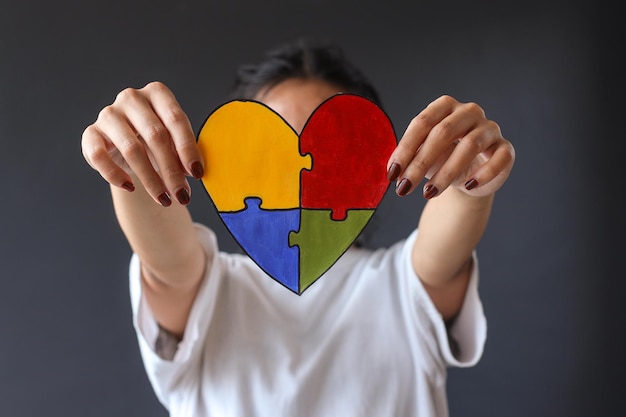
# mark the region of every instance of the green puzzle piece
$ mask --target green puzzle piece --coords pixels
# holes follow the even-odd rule
[[[375,210],[371,209],[355,209],[347,211],[347,217],[341,221],[335,221],[331,219],[331,210],[315,210],[301,209],[300,232],[291,231],[289,235],[289,246],[299,246],[300,251],[300,287],[299,292],[301,293],[326,272],[354,241],[355,231],[361,231],[372,216]]]

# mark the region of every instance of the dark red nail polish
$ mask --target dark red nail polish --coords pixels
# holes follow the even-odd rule
[[[478,186],[478,181],[474,178],[471,179],[465,183],[465,187],[467,190],[471,190]]]
[[[401,172],[401,168],[396,162],[392,163],[387,173],[387,177],[390,182],[397,180]]]
[[[411,181],[405,178],[400,181],[396,187],[396,191],[397,195],[401,196],[405,196],[410,190],[412,186]]]
[[[171,199],[167,193],[165,192],[158,196],[158,199],[161,205],[165,207],[167,207],[171,205]]]
[[[202,164],[198,161],[195,162],[191,164],[191,172],[194,177],[194,178],[199,179],[203,177],[204,175],[204,170]]]
[[[190,200],[190,196],[188,191],[186,188],[182,188],[176,192],[176,197],[179,203],[183,205],[187,205],[188,204]]]
[[[428,199],[432,198],[438,194],[438,190],[437,187],[432,184],[428,184],[424,187],[423,194],[424,198]]]
[[[126,181],[128,182],[123,182],[125,183],[121,186],[125,189],[130,192],[133,192],[135,189],[134,185],[130,182]]]

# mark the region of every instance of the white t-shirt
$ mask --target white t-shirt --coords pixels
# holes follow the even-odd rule
[[[175,417],[257,417],[444,416],[448,415],[445,383],[447,366],[473,366],[481,357],[486,336],[486,322],[477,290],[478,270],[476,261],[462,310],[449,332],[411,266],[410,253],[417,232],[386,250],[349,249],[333,267],[299,296],[270,278],[246,255],[219,253],[214,233],[205,227],[197,224],[197,232],[212,264],[208,269],[187,323],[184,336],[172,361],[159,358],[154,349],[158,326],[141,292],[139,259],[133,254],[130,267],[130,286],[134,323],[146,372],[159,400]],[[456,342],[449,344],[448,335]]]

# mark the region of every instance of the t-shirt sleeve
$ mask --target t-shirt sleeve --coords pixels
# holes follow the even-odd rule
[[[479,271],[476,251],[472,255],[473,259],[470,279],[461,310],[451,325],[447,327],[441,315],[433,303],[424,287],[414,271],[411,260],[411,251],[417,235],[415,230],[407,239],[403,249],[402,260],[405,273],[412,279],[411,290],[415,298],[416,308],[431,322],[429,327],[434,333],[437,341],[439,354],[446,366],[469,367],[475,365],[480,359],[483,353],[487,330],[487,324],[478,290]]]
[[[204,278],[191,310],[186,326],[183,339],[178,345],[175,353],[171,359],[162,358],[157,352],[155,347],[159,332],[159,327],[148,304],[143,295],[140,274],[140,260],[136,253],[132,255],[129,269],[130,293],[134,327],[137,335],[141,357],[148,377],[159,400],[167,409],[172,401],[176,401],[175,395],[182,395],[186,390],[176,388],[188,384],[194,384],[189,378],[193,378],[194,372],[186,372],[190,369],[200,369],[199,363],[202,346],[212,317],[212,310],[214,305],[215,287],[219,272],[219,264],[217,240],[214,234],[211,230],[200,224],[195,224],[196,232],[204,249],[207,259],[211,260],[209,268],[205,271]]]

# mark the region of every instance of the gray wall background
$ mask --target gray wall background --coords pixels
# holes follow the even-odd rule
[[[34,0],[17,2],[2,1],[0,15],[0,263],[0,416],[166,416],[145,378],[130,319],[127,274],[130,251],[115,221],[106,184],[81,158],[80,139],[82,131],[121,89],[160,79],[173,89],[197,130],[208,113],[223,102],[236,64],[255,60],[264,49],[295,36],[310,35],[338,41],[377,85],[399,136],[413,116],[442,93],[481,104],[517,148],[517,163],[509,181],[497,196],[493,218],[480,247],[482,275],[480,284],[489,326],[485,355],[477,367],[449,371],[450,408],[453,416],[625,416],[623,393],[626,387],[624,351],[625,284],[622,263],[624,244],[622,153],[624,149],[623,116],[612,93],[623,95],[622,75],[611,57],[623,54],[618,15],[599,4],[562,3],[427,1],[205,1],[56,1]],[[401,199],[389,194],[380,208],[373,244],[383,246],[405,236],[415,223],[423,201],[417,194]],[[198,220],[209,224],[219,233],[223,250],[237,249],[211,210],[203,190],[194,181],[191,209]]]

